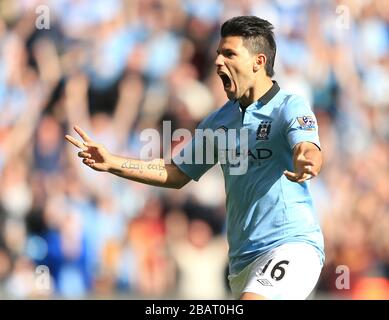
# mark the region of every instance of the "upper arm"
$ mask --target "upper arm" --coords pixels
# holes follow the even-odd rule
[[[166,184],[169,186],[176,188],[181,188],[187,184],[187,183],[193,179],[184,173],[177,165],[172,162],[171,164],[166,164],[165,166],[167,174],[167,179]]]
[[[292,95],[282,108],[280,112],[281,121],[283,122],[283,132],[288,143],[291,149],[296,149],[297,144],[304,142],[308,142],[307,148],[316,146],[320,151],[321,147],[318,132],[318,126],[316,118],[308,103],[301,97]],[[310,146],[311,143],[315,146]]]
[[[198,181],[202,175],[206,173],[210,169],[218,162],[214,141],[209,140],[213,138],[208,136],[205,131],[198,131],[179,153],[174,156],[172,160],[177,169],[188,178]],[[208,117],[200,123],[197,129],[209,130],[213,131],[210,124],[210,117]]]

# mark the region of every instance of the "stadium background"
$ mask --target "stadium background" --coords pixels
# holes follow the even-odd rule
[[[137,157],[140,149],[139,134],[143,128],[161,128],[162,120],[171,120],[174,128],[194,129],[201,118],[223,104],[226,98],[213,65],[221,22],[235,15],[254,14],[274,23],[278,47],[275,78],[283,88],[301,94],[310,101],[318,118],[324,158],[322,174],[312,182],[313,193],[326,240],[326,265],[312,299],[389,299],[389,50],[389,2],[379,0],[328,1],[266,0],[233,1],[229,0],[59,0],[54,1],[0,0],[0,298],[97,298],[218,299],[231,298],[226,286],[227,250],[224,236],[225,198],[220,169],[212,170],[197,183],[192,182],[181,190],[166,190],[142,185],[109,175],[95,172],[81,165],[74,147],[65,144],[63,137],[77,123],[114,153]],[[39,14],[34,10],[42,4],[49,8],[50,30],[37,30],[35,23]],[[36,269],[40,264],[49,267],[50,290],[39,282],[46,269]],[[349,290],[343,277],[348,270],[350,278]]]

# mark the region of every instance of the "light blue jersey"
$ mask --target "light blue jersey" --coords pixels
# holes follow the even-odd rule
[[[297,183],[289,181],[283,174],[284,170],[294,171],[293,162],[293,147],[300,142],[311,142],[320,147],[316,118],[309,106],[301,97],[285,92],[274,82],[272,88],[260,99],[246,108],[245,113],[240,109],[238,101],[229,101],[221,108],[202,121],[198,128],[209,128],[213,130],[248,128],[248,164],[247,173],[240,175],[231,175],[230,163],[221,164],[225,180],[227,219],[227,235],[229,246],[230,274],[236,274],[262,254],[282,244],[289,242],[305,242],[315,246],[324,262],[323,237],[312,202],[312,198],[309,189],[309,182]],[[180,164],[175,157],[173,160],[180,169],[196,182],[214,164]],[[203,146],[198,143],[198,139],[194,139],[183,149],[191,149],[193,154]]]

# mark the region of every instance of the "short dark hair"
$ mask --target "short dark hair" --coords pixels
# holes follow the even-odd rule
[[[271,77],[275,74],[273,69],[276,52],[276,45],[273,30],[273,25],[266,20],[260,18],[255,16],[238,16],[230,19],[223,23],[221,30],[221,37],[234,36],[238,36],[242,37],[248,50],[253,54],[262,53],[266,56],[267,61],[265,67],[266,75]]]

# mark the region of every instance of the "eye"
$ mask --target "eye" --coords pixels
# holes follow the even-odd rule
[[[227,51],[224,53],[225,57],[230,58],[231,58],[236,55],[231,51]]]

